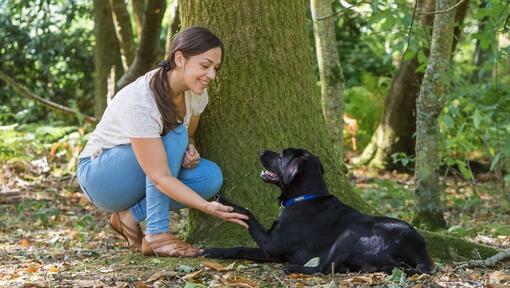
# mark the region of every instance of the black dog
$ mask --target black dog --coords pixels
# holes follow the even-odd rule
[[[286,262],[290,263],[285,268],[285,273],[302,273],[306,274],[338,272],[342,273],[355,272],[369,272],[382,271],[390,273],[394,267],[398,267],[410,274],[416,272],[429,273],[432,265],[431,260],[427,253],[424,239],[412,226],[402,221],[386,217],[377,217],[365,215],[339,201],[335,196],[329,194],[323,176],[323,169],[319,159],[305,150],[289,148],[280,153],[265,151],[259,157],[265,169],[261,174],[262,181],[280,186],[281,191],[279,201],[285,207],[268,232],[249,211],[222,198],[218,201],[234,207],[236,212],[248,215],[249,232],[260,248],[206,248],[203,255],[210,258],[239,258],[259,261]],[[304,265],[312,259],[319,257],[319,265]]]

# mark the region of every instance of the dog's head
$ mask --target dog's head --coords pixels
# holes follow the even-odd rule
[[[300,192],[309,191],[304,193],[319,193],[323,191],[313,191],[319,189],[323,189],[323,168],[319,158],[304,149],[294,148],[289,148],[280,152],[266,151],[261,152],[260,156],[260,160],[265,170],[262,171],[260,176],[263,181],[276,185],[281,188],[280,200],[301,196]],[[318,189],[315,184],[320,184]]]

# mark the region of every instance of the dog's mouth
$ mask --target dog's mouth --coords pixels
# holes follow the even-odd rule
[[[267,182],[272,182],[272,183],[280,181],[279,180],[279,176],[277,173],[267,170],[262,170],[260,176],[262,179],[263,180]]]

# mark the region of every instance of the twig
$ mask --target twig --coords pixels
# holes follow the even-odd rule
[[[440,11],[426,12],[421,13],[419,14],[425,15],[440,14],[447,13],[454,9],[467,0],[461,0],[454,5],[450,7],[445,10]]]
[[[462,262],[460,262],[458,266],[455,268],[476,267],[492,267],[494,266],[501,261],[505,260],[510,258],[510,248],[509,248],[495,255],[484,260],[473,260]]]
[[[409,48],[411,40],[411,35],[414,22],[417,8],[419,0],[415,0],[415,4],[414,8],[410,25],[408,32],[407,43],[406,49],[403,54],[402,56],[402,60],[403,60]]]
[[[322,21],[331,17],[333,17],[343,13],[361,4],[363,4],[368,3],[365,1],[361,1],[357,3],[347,7],[342,10],[330,15],[319,18],[318,17],[316,21]]]

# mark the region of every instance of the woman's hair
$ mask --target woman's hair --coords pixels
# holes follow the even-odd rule
[[[223,63],[224,51],[223,44],[219,38],[206,28],[200,27],[190,27],[176,34],[171,41],[170,50],[165,60],[160,63],[158,68],[151,78],[149,84],[151,90],[155,97],[157,106],[162,118],[163,126],[163,130],[162,135],[164,135],[169,131],[179,125],[183,120],[177,112],[177,107],[170,96],[171,92],[167,76],[168,72],[176,67],[175,60],[175,52],[180,51],[185,58],[203,53],[213,48],[220,47],[222,52],[222,61]]]

